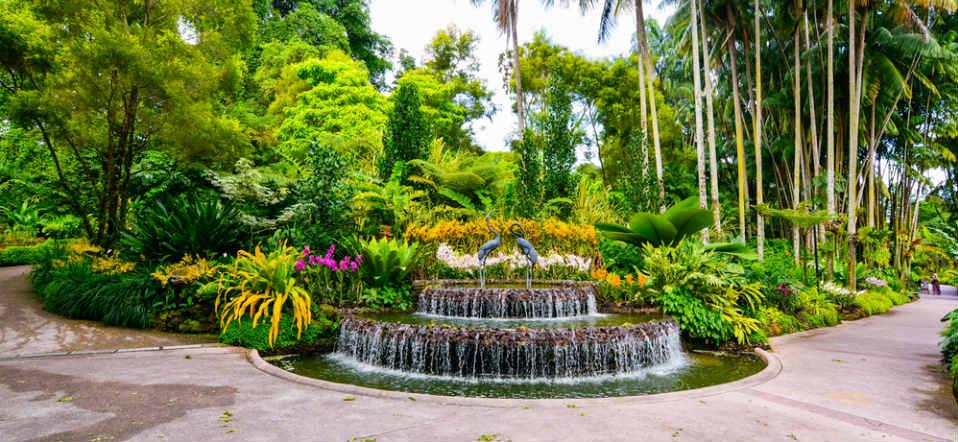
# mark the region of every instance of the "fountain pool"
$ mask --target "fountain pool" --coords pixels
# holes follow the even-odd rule
[[[327,355],[283,358],[272,363],[290,372],[329,381],[390,390],[454,396],[521,398],[574,398],[640,395],[689,389],[733,381],[760,372],[766,364],[758,357],[684,351],[677,324],[669,318],[648,314],[602,314],[597,311],[593,284],[561,281],[527,287],[510,283],[480,287],[463,282],[430,284],[420,292],[415,313],[348,314],[342,320],[335,352]]]

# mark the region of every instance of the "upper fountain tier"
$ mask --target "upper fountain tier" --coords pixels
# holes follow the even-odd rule
[[[417,304],[417,313],[422,314],[447,317],[477,319],[522,319],[526,320],[549,319],[568,319],[593,315],[597,315],[595,292],[595,285],[587,282],[565,281],[553,281],[544,286],[537,286],[527,288],[514,284],[497,284],[493,282],[483,289],[467,282],[457,281],[435,283],[423,289],[419,296]]]

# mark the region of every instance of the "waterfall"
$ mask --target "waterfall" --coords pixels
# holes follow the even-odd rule
[[[551,328],[463,328],[445,325],[421,325],[381,322],[351,316],[342,319],[336,352],[362,363],[393,370],[431,375],[472,378],[558,379],[630,373],[672,361],[682,355],[679,330],[675,321],[667,320],[617,327]]]
[[[593,287],[588,285],[571,285],[543,288],[483,288],[461,287],[432,287],[424,289],[419,296],[417,304],[417,313],[430,315],[479,319],[500,318],[523,319],[546,319],[567,318],[597,314],[596,301]]]

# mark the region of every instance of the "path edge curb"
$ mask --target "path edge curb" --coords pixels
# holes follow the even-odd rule
[[[709,397],[742,390],[763,384],[777,377],[783,369],[782,361],[777,355],[756,347],[753,352],[766,362],[766,367],[758,373],[732,382],[694,389],[646,395],[603,398],[514,399],[502,398],[484,398],[445,396],[376,389],[349,384],[342,384],[303,376],[281,369],[264,360],[256,349],[249,349],[246,359],[252,366],[264,373],[286,381],[339,393],[373,398],[406,401],[419,401],[447,405],[505,408],[518,407],[565,407],[572,402],[581,405],[647,404]]]

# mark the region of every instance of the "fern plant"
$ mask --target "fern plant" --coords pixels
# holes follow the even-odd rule
[[[309,325],[312,318],[311,308],[312,304],[311,297],[304,287],[298,284],[294,275],[296,263],[300,258],[299,251],[283,243],[266,255],[258,245],[252,253],[241,250],[235,258],[233,271],[221,277],[215,307],[220,317],[221,329],[226,330],[232,321],[239,321],[245,316],[251,316],[254,329],[265,316],[270,318],[269,343],[271,347],[277,338],[284,311],[288,311],[292,314],[299,338],[304,328]]]

